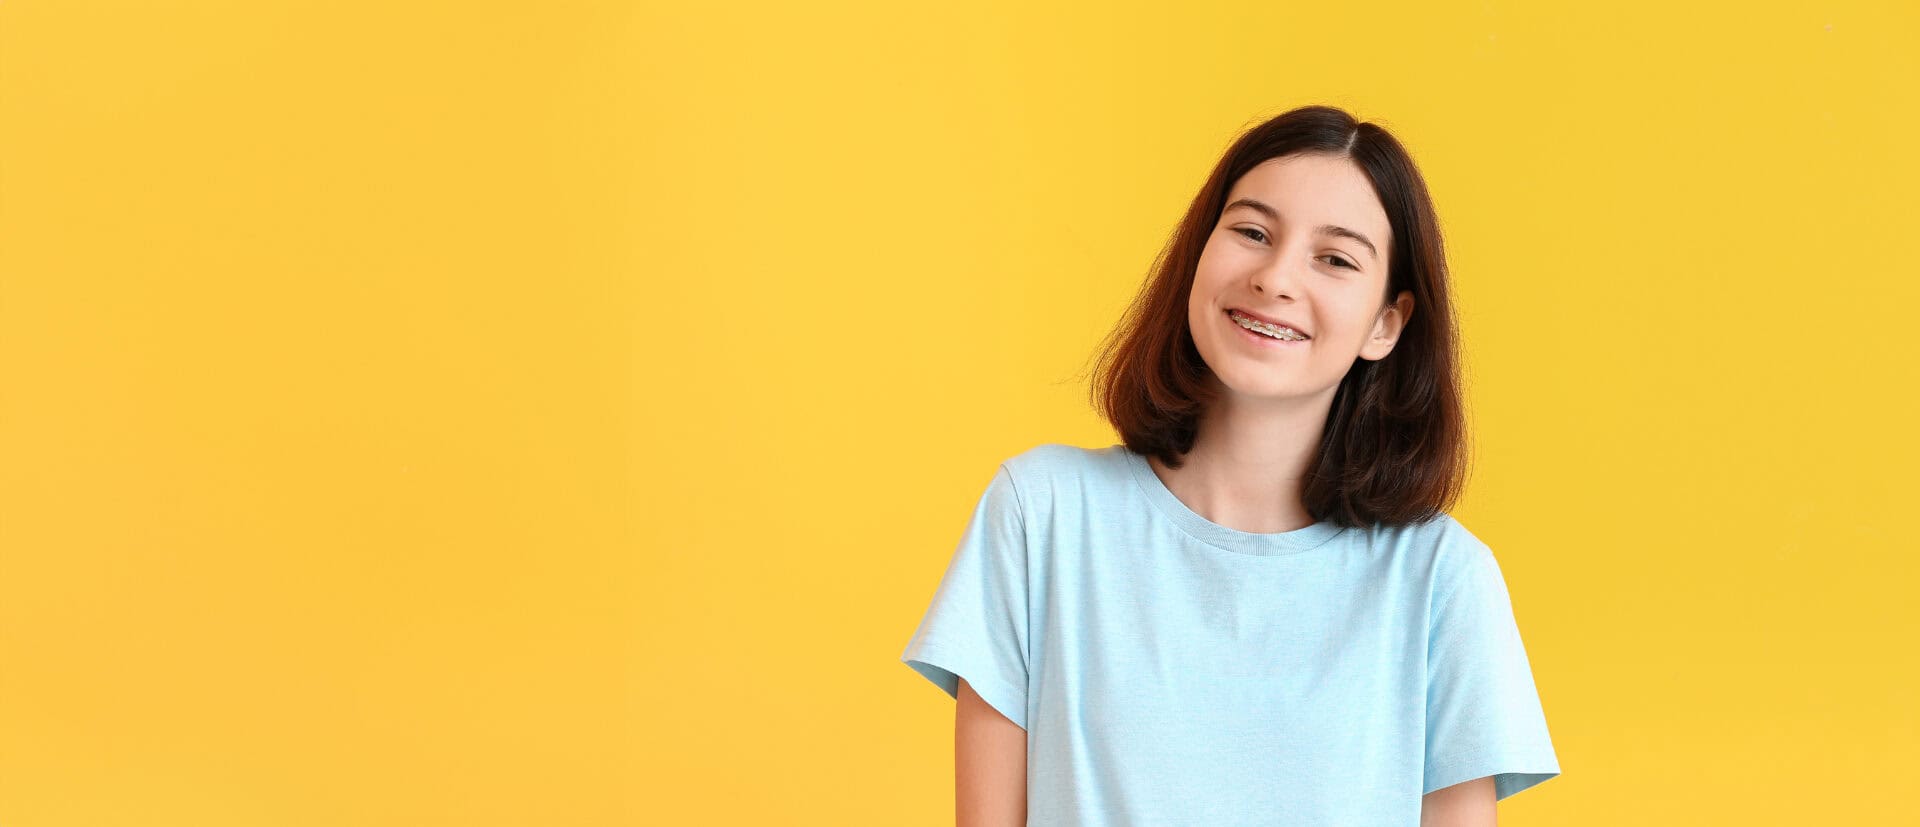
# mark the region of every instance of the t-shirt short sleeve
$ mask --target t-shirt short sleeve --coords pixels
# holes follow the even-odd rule
[[[1459,566],[1449,591],[1437,598],[1430,623],[1424,794],[1462,782],[1493,775],[1498,801],[1561,774],[1502,572],[1489,548],[1471,537],[1460,551]]]
[[[1013,477],[1003,462],[980,497],[928,608],[900,659],[956,700],[961,677],[992,707],[1023,729],[1027,727],[1028,672],[1028,569],[1024,519]]]

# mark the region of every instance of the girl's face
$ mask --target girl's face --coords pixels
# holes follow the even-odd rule
[[[1199,259],[1189,299],[1189,325],[1199,354],[1232,395],[1253,399],[1281,399],[1330,394],[1358,358],[1380,359],[1390,351],[1412,309],[1411,293],[1404,290],[1393,305],[1383,304],[1392,237],[1389,220],[1364,173],[1348,159],[1309,152],[1270,160],[1253,168],[1232,186],[1220,218]],[[1258,319],[1290,327],[1278,339],[1245,328]]]

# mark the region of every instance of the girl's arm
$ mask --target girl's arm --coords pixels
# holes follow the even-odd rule
[[[955,738],[955,747],[957,827],[1023,827],[1026,823],[1026,766],[1027,732],[986,703],[962,677],[958,686]]]
[[[1496,827],[1496,790],[1493,776],[1486,776],[1436,790],[1423,796],[1420,827]]]

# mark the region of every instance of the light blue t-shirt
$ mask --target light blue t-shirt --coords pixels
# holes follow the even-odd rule
[[[1418,825],[1422,794],[1463,781],[1494,775],[1501,800],[1558,775],[1560,770],[1501,571],[1488,547],[1449,515],[1402,527],[1343,528],[1326,521],[1284,533],[1249,533],[1213,523],[1182,504],[1141,456],[1118,444],[1099,449],[1046,443],[1001,463],[986,489],[901,660],[955,698],[961,676],[992,706],[1027,731],[1028,817],[1033,825]]]

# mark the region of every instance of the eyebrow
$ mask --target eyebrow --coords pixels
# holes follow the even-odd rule
[[[1350,229],[1335,225],[1320,225],[1314,229],[1318,233],[1347,238],[1365,246],[1376,261],[1379,255],[1373,243],[1360,233]],[[1250,208],[1266,216],[1270,220],[1277,223],[1281,220],[1278,211],[1266,203],[1250,198],[1241,198],[1230,203],[1223,212],[1239,207]]]

